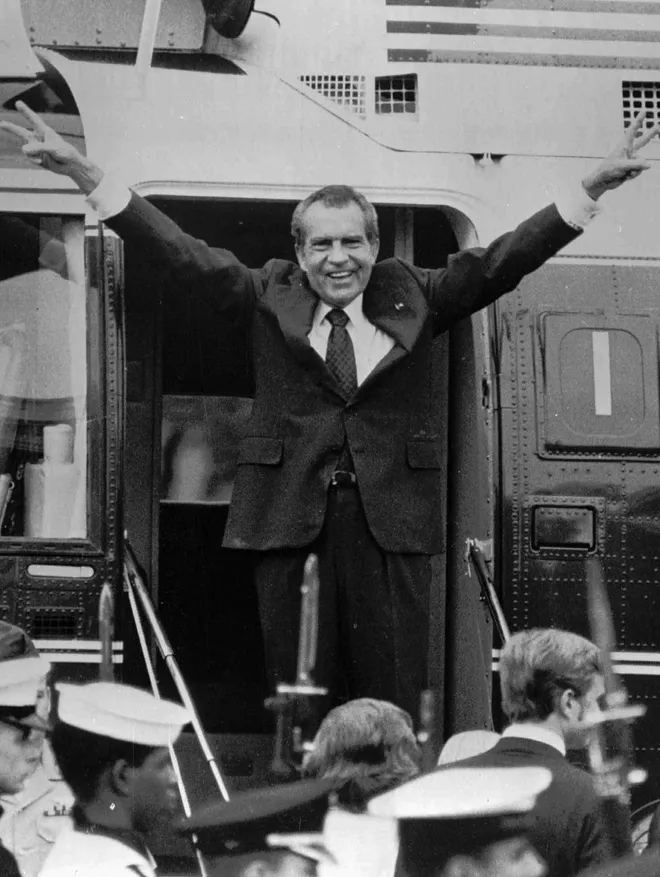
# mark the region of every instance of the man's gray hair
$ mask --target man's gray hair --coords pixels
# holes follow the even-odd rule
[[[330,185],[317,190],[311,194],[296,206],[291,221],[291,232],[297,247],[303,246],[305,237],[303,227],[305,213],[310,206],[316,203],[320,203],[327,207],[336,208],[342,208],[354,203],[359,207],[364,217],[365,235],[370,244],[378,243],[379,239],[378,217],[374,207],[365,196],[350,186],[342,185]]]

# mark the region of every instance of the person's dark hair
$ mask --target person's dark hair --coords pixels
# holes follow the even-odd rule
[[[349,186],[343,185],[330,185],[315,191],[296,206],[291,221],[291,233],[298,248],[304,245],[304,216],[307,209],[315,203],[322,203],[325,207],[340,208],[348,206],[352,203],[357,204],[364,216],[365,234],[369,243],[377,243],[379,239],[378,217],[375,208],[361,193]]]
[[[154,751],[154,747],[146,746],[113,739],[82,730],[63,723],[58,723],[53,730],[51,738],[52,748],[63,778],[80,802],[87,803],[93,799],[97,791],[99,781],[104,772],[118,761],[124,760],[132,767],[140,767],[149,755]]]
[[[544,720],[555,711],[558,700],[565,690],[573,690],[577,697],[584,697],[595,675],[602,672],[600,653],[596,645],[583,637],[570,632],[554,629],[531,629],[517,633],[511,637],[502,650],[499,668],[503,710],[511,722],[533,720]]]
[[[409,714],[390,702],[368,698],[352,700],[330,711],[321,724],[314,740],[312,750],[305,762],[305,773],[321,778],[351,781],[349,793],[361,799],[411,779],[420,772],[421,752],[413,731],[412,721]]]

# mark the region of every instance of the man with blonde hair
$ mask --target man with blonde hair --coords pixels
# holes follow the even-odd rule
[[[341,797],[344,803],[359,811],[368,798],[413,778],[420,772],[421,752],[414,733],[412,720],[409,714],[390,702],[369,698],[360,698],[337,707],[330,711],[321,724],[314,740],[312,751],[305,762],[305,773],[322,778],[333,778],[339,782],[346,781]]]
[[[539,797],[534,810],[534,824],[530,834],[531,841],[548,866],[548,877],[569,877],[592,865],[604,862],[613,855],[602,815],[602,802],[596,793],[590,775],[567,761],[566,750],[584,748],[589,740],[579,724],[599,713],[604,686],[599,650],[596,645],[583,637],[570,632],[554,629],[532,629],[515,633],[503,647],[499,668],[503,711],[511,723],[504,731],[498,743],[488,751],[461,762],[459,766],[482,767],[546,767],[552,772],[552,784]]]
[[[549,722],[552,729],[562,734],[569,744],[577,744],[574,748],[581,748],[581,741],[570,737],[572,727],[583,718],[584,713],[594,708],[604,692],[599,649],[594,643],[574,633],[551,628],[526,630],[516,634],[505,644],[500,661],[500,678],[503,710],[510,722]]]

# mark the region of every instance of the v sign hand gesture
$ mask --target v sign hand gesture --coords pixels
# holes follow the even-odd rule
[[[69,176],[74,180],[84,194],[89,194],[100,182],[104,175],[102,171],[74,147],[66,141],[23,102],[17,102],[16,107],[32,127],[28,128],[9,122],[0,122],[0,127],[21,140],[23,153],[30,162],[58,174]]]
[[[585,177],[582,183],[584,190],[593,200],[597,200],[605,192],[618,187],[627,181],[636,178],[644,171],[651,167],[650,162],[637,157],[638,151],[645,146],[656,136],[660,133],[660,124],[655,125],[642,133],[646,113],[642,112],[634,120],[619,143],[606,159],[601,162],[594,170]]]

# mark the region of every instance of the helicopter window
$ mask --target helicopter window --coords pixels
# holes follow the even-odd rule
[[[20,126],[25,126],[25,119],[14,107],[17,100],[24,100],[30,107],[43,114],[44,120],[68,141],[72,143],[81,151],[85,151],[82,125],[79,117],[65,112],[56,94],[46,87],[42,89],[38,85],[22,83],[22,89],[12,89],[0,83],[0,121],[11,122]],[[0,168],[13,168],[23,170],[32,167],[26,161],[21,150],[21,144],[16,137],[0,129]]]
[[[416,73],[402,76],[395,76],[375,77],[375,112],[379,115],[416,115],[418,108],[418,87]]]
[[[22,101],[44,117],[44,120],[62,136],[71,142],[81,151],[85,151],[82,123],[71,91],[67,83],[47,59],[42,59],[41,63],[43,70],[34,80],[16,79],[3,79],[0,83],[0,121],[12,122],[25,127],[25,119],[16,109],[16,101]],[[0,129],[0,168],[7,167],[26,168],[26,162],[22,154],[17,138]]]
[[[71,539],[87,537],[87,362],[86,291],[84,261],[84,232],[82,219],[73,217],[0,214],[0,535],[7,537],[27,537],[33,539]]]
[[[68,87],[60,82],[57,90],[46,79],[41,79],[31,82],[0,82],[0,99],[3,110],[13,110],[17,101],[24,101],[38,113],[76,114],[74,99]]]

